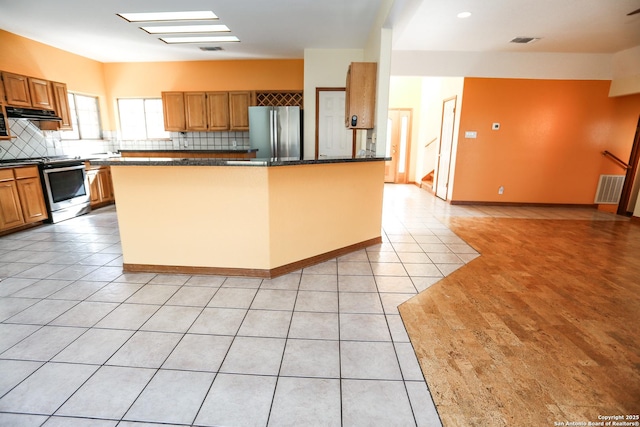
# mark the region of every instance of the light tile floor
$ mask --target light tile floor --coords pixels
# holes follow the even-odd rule
[[[449,216],[514,216],[556,218],[616,219],[614,215],[583,209],[457,207],[446,204],[414,186],[386,186],[383,220],[383,243],[273,280],[233,277],[152,274],[123,274],[115,207],[102,208],[82,217],[1,237],[0,247],[0,426],[136,426],[155,425],[236,426],[440,426],[440,421],[396,306],[479,255],[442,223]]]

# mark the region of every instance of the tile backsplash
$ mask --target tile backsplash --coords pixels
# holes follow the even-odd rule
[[[80,155],[111,152],[116,152],[120,150],[199,150],[246,149],[250,148],[249,139],[249,132],[170,132],[170,139],[156,140],[123,140],[119,139],[116,132],[104,131],[102,140],[62,140],[59,131],[41,131],[36,124],[28,120],[18,119],[8,119],[9,125],[13,139],[0,141],[0,160],[19,158],[70,155]]]

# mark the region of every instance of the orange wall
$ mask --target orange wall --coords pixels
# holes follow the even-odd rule
[[[608,150],[628,161],[640,110],[640,94],[614,98],[608,98],[610,81],[541,80],[477,78],[465,78],[453,194],[452,201],[588,204],[593,205],[599,174],[623,174],[623,170],[601,155],[602,150]],[[477,139],[464,139],[465,131],[477,131]],[[495,131],[490,128],[494,122],[500,123],[500,130]],[[504,195],[497,194],[499,186],[504,186]]]
[[[103,127],[108,130],[115,130],[115,107],[117,98],[136,97],[160,97],[161,91],[304,90],[304,63],[302,59],[201,61],[141,63],[102,63],[74,54],[4,31],[0,30],[0,70],[67,83],[69,91],[99,96]]]
[[[156,62],[152,63],[104,63],[106,85],[108,89],[108,98],[112,104],[111,108],[115,108],[117,98],[136,97],[160,97],[162,91],[222,91],[245,90],[302,90],[304,79],[303,60],[228,60],[221,61]],[[115,122],[110,122],[111,129],[115,129]]]
[[[103,124],[107,118],[106,90],[102,63],[56,48],[4,31],[0,29],[0,70],[66,83],[69,91],[77,92],[100,97]]]

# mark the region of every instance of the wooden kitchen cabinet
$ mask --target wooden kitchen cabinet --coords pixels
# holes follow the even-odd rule
[[[186,130],[185,117],[185,105],[183,92],[162,92],[163,113],[165,128],[166,131],[172,131],[177,132]]]
[[[207,102],[208,122],[208,131],[224,131],[229,129],[229,92],[208,92],[206,95]]]
[[[48,218],[44,197],[37,166],[28,166],[26,167],[0,169],[0,232],[42,221]]]
[[[353,129],[373,129],[375,121],[376,76],[377,72],[377,64],[373,62],[354,62],[350,64],[347,74],[346,85],[345,112],[345,127]]]
[[[17,186],[13,172],[13,169],[2,169],[0,172],[0,231],[3,231],[20,226],[25,224],[20,203],[19,195],[17,190]]]
[[[14,172],[24,220],[26,224],[42,221],[48,218],[45,202],[38,169],[35,165],[30,167],[16,168]]]
[[[0,77],[0,106],[5,104],[6,102],[6,98],[4,89],[4,85],[2,81],[1,80],[1,75]]]
[[[232,92],[225,92],[220,91],[216,92],[162,92],[165,128],[168,131],[245,131],[249,130],[248,108],[252,103],[252,92],[248,91]]]
[[[230,119],[229,130],[236,131],[249,131],[249,120],[248,109],[251,104],[252,93],[248,91],[243,91],[241,92],[229,92],[229,113]]]
[[[57,128],[60,130],[71,130],[73,129],[71,113],[69,104],[67,86],[65,83],[55,82],[51,82],[52,91],[53,93],[54,109],[58,117],[62,119],[58,124]]]
[[[0,140],[7,140],[11,139],[11,134],[9,124],[7,117],[5,106],[0,102]],[[2,86],[0,83],[0,87]]]
[[[93,166],[87,165],[86,171],[89,183],[90,199],[91,209],[114,203],[115,199],[113,189],[111,174],[109,166]]]
[[[31,99],[31,104],[33,108],[39,109],[54,110],[54,104],[51,84],[49,81],[41,79],[29,77],[28,80]]]
[[[12,106],[32,108],[31,98],[29,88],[29,84],[28,77],[2,71],[1,75],[7,104]]]
[[[208,131],[207,122],[207,111],[206,92],[184,92],[185,108],[185,114],[186,130],[193,131]]]

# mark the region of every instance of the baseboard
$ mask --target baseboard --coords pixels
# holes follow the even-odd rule
[[[452,205],[474,205],[489,206],[512,207],[547,207],[570,208],[582,208],[595,209],[599,206],[596,204],[575,204],[553,203],[541,203],[519,202],[500,202],[478,201],[467,201],[451,200],[448,202]]]
[[[213,267],[183,266],[165,265],[136,264],[123,263],[123,271],[133,273],[160,273],[179,274],[202,275],[239,276],[252,277],[270,279],[321,263],[373,245],[380,244],[382,240],[381,236],[371,239],[301,260],[288,264],[270,269],[256,269]]]
[[[635,216],[631,216],[630,219],[631,222],[638,224],[640,224],[640,217]]]

